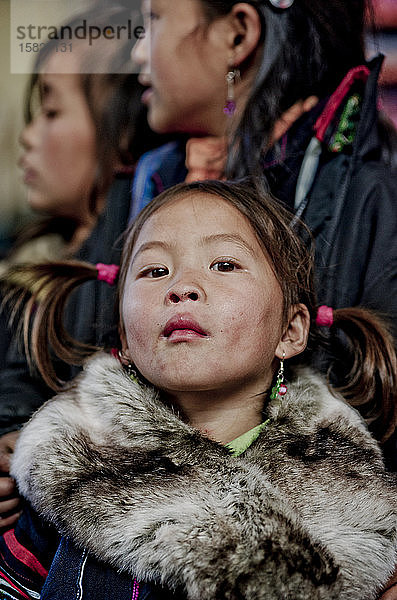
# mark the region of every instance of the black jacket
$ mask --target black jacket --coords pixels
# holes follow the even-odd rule
[[[382,60],[376,59],[370,64],[371,70],[365,89],[359,122],[351,152],[337,154],[320,168],[310,192],[306,209],[303,213],[303,218],[315,237],[317,289],[320,304],[327,304],[336,308],[361,305],[375,310],[389,319],[394,335],[397,340],[397,174],[390,164],[381,158],[383,150],[377,105],[377,81]]]
[[[26,422],[33,412],[47,399],[53,395],[53,391],[46,387],[40,377],[31,375],[24,355],[16,343],[12,343],[7,355],[6,362],[0,373],[0,435],[16,429]],[[115,288],[99,280],[82,284],[72,296],[65,312],[65,326],[72,336],[81,341],[101,346],[103,336],[116,325],[115,304]],[[116,179],[109,192],[105,211],[100,217],[92,233],[77,253],[76,258],[96,264],[98,262],[119,264],[122,245],[122,235],[127,225],[131,199],[131,180],[124,178]],[[76,375],[79,369],[65,365],[60,365],[62,376],[66,381]]]

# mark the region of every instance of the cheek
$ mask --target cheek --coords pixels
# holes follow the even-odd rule
[[[94,132],[86,128],[85,124],[81,124],[74,122],[64,121],[52,126],[43,139],[43,155],[45,155],[49,163],[52,163],[53,167],[59,169],[63,168],[63,173],[67,172],[69,177],[74,173],[80,173],[88,168],[93,166],[96,161],[95,138]]]
[[[282,301],[278,294],[273,297],[262,297],[262,301],[253,300],[259,297],[254,290],[246,289],[244,294],[236,300],[226,300],[222,310],[222,327],[229,343],[236,347],[244,348],[245,352],[250,351],[254,354],[258,353],[271,355],[278,343],[281,335],[282,313]],[[275,310],[276,305],[279,309]]]
[[[127,344],[134,362],[136,362],[136,356],[144,354],[152,350],[152,338],[151,333],[156,323],[154,312],[149,299],[145,299],[145,296],[135,292],[129,296],[135,298],[132,302],[130,299],[123,303],[122,312],[122,316],[127,339]]]

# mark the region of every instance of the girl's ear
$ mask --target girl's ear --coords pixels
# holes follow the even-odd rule
[[[259,14],[253,5],[243,2],[234,5],[228,16],[230,27],[229,42],[230,62],[230,66],[237,67],[243,63],[247,59],[255,52],[260,42],[261,36],[261,22]]]
[[[123,325],[119,325],[118,330],[121,343],[121,347],[120,358],[122,364],[126,365],[126,366],[132,362],[130,355],[130,353],[128,348],[124,327],[121,326]]]
[[[287,326],[276,349],[276,356],[281,359],[285,353],[286,360],[304,351],[306,347],[310,326],[310,315],[307,307],[303,304],[296,304],[291,307],[289,321]]]

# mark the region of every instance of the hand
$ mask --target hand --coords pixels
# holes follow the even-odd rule
[[[394,574],[390,579],[385,587],[385,592],[380,596],[379,600],[397,600],[397,566]]]
[[[10,528],[17,520],[21,513],[20,509],[21,501],[16,489],[15,482],[9,475],[10,461],[19,433],[17,430],[6,434],[0,437],[0,531],[3,532]]]
[[[315,96],[311,96],[303,100],[299,100],[282,114],[280,118],[276,121],[271,138],[271,146],[284,135],[294,122],[300,118],[303,114],[311,110],[318,102],[318,98]]]

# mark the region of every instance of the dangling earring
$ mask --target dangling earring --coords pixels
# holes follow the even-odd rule
[[[129,357],[128,359],[120,349],[118,353],[120,361],[125,369],[129,378],[133,381],[137,383],[138,383],[137,373],[136,372],[133,364],[131,363]]]
[[[234,115],[236,109],[235,94],[235,87],[234,89],[236,78],[240,78],[240,71],[234,68],[234,69],[229,71],[226,75],[227,89],[227,97],[225,105],[223,109],[224,114],[230,117]]]
[[[285,352],[283,353],[282,359],[280,359],[280,365],[279,370],[277,374],[277,378],[276,383],[272,390],[270,397],[273,400],[277,399],[277,396],[284,396],[287,392],[287,387],[284,382],[284,366]]]

